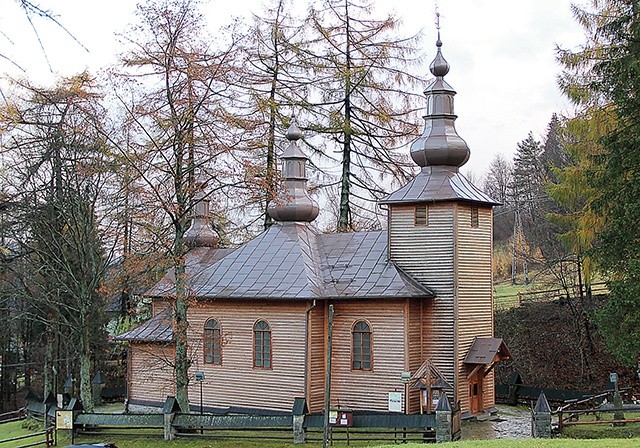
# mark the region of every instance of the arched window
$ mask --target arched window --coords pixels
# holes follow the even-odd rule
[[[268,322],[261,320],[254,324],[254,347],[253,366],[261,368],[271,368],[271,332]]]
[[[219,323],[216,319],[209,319],[205,322],[204,329],[204,362],[208,364],[221,365],[221,329]]]
[[[364,321],[359,321],[354,324],[352,332],[352,370],[372,370],[372,346],[371,329],[368,323]]]

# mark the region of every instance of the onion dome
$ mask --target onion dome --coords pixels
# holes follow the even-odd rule
[[[319,210],[317,203],[310,198],[307,188],[306,165],[309,159],[298,146],[297,141],[302,138],[302,132],[293,120],[285,135],[289,141],[289,145],[282,155],[282,177],[283,181],[282,190],[274,200],[269,204],[267,212],[273,220],[283,222],[311,222],[318,216]]]
[[[193,215],[191,224],[185,233],[183,237],[187,245],[191,247],[207,247],[216,248],[219,242],[219,238],[213,229],[211,225],[209,205],[209,198],[205,193],[206,183],[200,178],[196,183],[197,190],[194,196],[194,200]]]
[[[427,98],[427,112],[425,116],[425,128],[422,135],[412,144],[410,149],[412,158],[419,167],[436,166],[447,166],[457,169],[466,163],[470,154],[467,144],[457,133],[455,129],[454,98],[456,91],[442,78],[449,72],[450,66],[441,53],[442,42],[438,31],[437,48],[437,54],[430,66],[430,71],[436,78],[426,89],[424,93]]]

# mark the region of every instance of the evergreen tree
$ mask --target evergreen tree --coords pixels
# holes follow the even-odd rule
[[[525,140],[518,143],[513,163],[513,176],[511,188],[512,199],[519,210],[529,221],[533,221],[537,215],[536,210],[543,191],[542,176],[542,160],[541,160],[543,149],[542,144],[534,138],[532,133],[530,132]]]
[[[237,103],[239,113],[243,120],[243,132],[248,135],[246,146],[250,152],[251,162],[244,165],[248,172],[248,187],[251,193],[244,208],[245,214],[255,215],[255,210],[247,210],[259,204],[259,214],[264,230],[272,225],[272,220],[267,211],[268,205],[278,192],[276,146],[277,136],[284,134],[292,115],[302,112],[307,105],[306,93],[312,81],[302,70],[300,48],[305,46],[305,29],[303,21],[297,22],[289,12],[292,6],[290,0],[272,0],[270,4],[265,5],[265,11],[262,16],[255,14],[252,24],[242,37],[242,75],[239,79],[238,91],[243,92],[242,100]]]
[[[101,289],[107,265],[104,230],[98,219],[98,209],[105,205],[101,200],[109,172],[108,154],[103,136],[106,114],[99,102],[99,95],[91,77],[84,73],[62,81],[53,89],[42,89],[25,82],[16,83],[25,97],[14,96],[0,111],[0,119],[7,133],[4,161],[11,168],[5,172],[3,187],[11,198],[11,218],[8,222],[11,242],[19,247],[22,263],[15,263],[11,276],[18,286],[15,291],[26,304],[23,308],[28,318],[39,323],[44,332],[41,341],[41,359],[36,361],[44,373],[44,392],[56,394],[60,385],[58,373],[64,371],[58,360],[62,357],[61,346],[78,359],[80,376],[80,396],[86,410],[92,410],[91,370],[94,364],[97,348],[106,340],[104,304]],[[73,374],[73,369],[66,369],[68,374]]]
[[[637,0],[593,1],[590,8],[574,8],[576,18],[585,28],[588,44],[579,52],[561,52],[560,57],[566,68],[561,84],[575,102],[585,107],[581,115],[591,119],[583,124],[590,127],[587,148],[576,161],[585,179],[583,183],[575,182],[574,186],[588,185],[583,191],[585,206],[581,214],[582,228],[586,230],[590,220],[597,233],[581,240],[595,243],[593,254],[598,264],[609,277],[610,298],[607,304],[597,315],[598,323],[611,351],[621,360],[630,365],[636,364],[640,350],[640,289],[640,240],[637,229],[640,225],[640,97],[640,6]]]

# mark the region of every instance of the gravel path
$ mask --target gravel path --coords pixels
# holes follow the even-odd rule
[[[462,440],[468,440],[495,439],[522,439],[531,437],[531,415],[529,409],[514,407],[498,406],[498,414],[489,420],[483,421],[464,421],[462,424]]]

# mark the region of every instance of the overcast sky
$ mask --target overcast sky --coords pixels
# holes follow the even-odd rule
[[[571,108],[555,86],[560,68],[555,60],[556,45],[566,48],[576,48],[583,40],[583,34],[572,16],[569,0],[439,0],[444,56],[452,67],[446,79],[458,93],[456,97],[457,129],[471,149],[471,157],[465,169],[481,176],[496,152],[511,158],[518,142],[526,138],[529,131],[541,140],[552,113],[570,114]],[[113,62],[118,51],[116,37],[133,19],[136,0],[67,0],[63,1],[41,0],[40,5],[54,11],[58,19],[89,51],[85,51],[61,30],[45,20],[34,20],[44,44],[53,73],[49,69],[28,22],[13,0],[4,0],[0,12],[0,52],[11,57],[22,66],[27,77],[39,83],[50,83],[58,76],[68,76],[88,68],[94,71]],[[425,57],[422,73],[428,73],[428,66],[435,54],[436,32],[434,22],[435,0],[375,0],[376,7],[381,11],[394,11],[403,21],[402,32],[409,35],[422,31],[424,35]],[[227,22],[234,16],[242,16],[261,9],[259,0],[210,1],[205,3],[206,17],[213,27]],[[0,59],[0,73],[21,74],[4,60]]]

